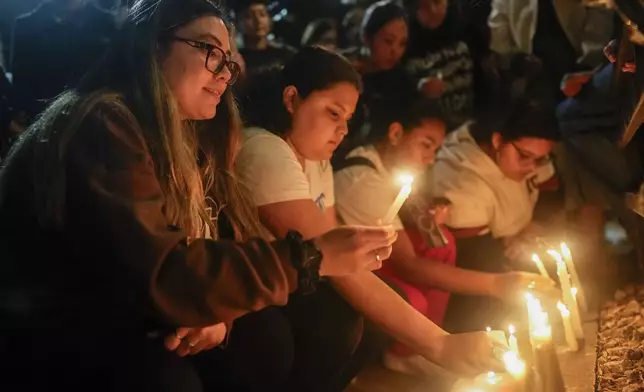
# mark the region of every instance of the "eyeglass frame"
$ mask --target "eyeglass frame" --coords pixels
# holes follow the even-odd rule
[[[241,68],[238,63],[230,59],[230,55],[226,54],[223,49],[215,45],[206,42],[184,38],[177,36],[168,36],[167,39],[182,42],[194,48],[204,50],[207,52],[206,58],[204,66],[207,70],[215,75],[220,74],[224,68],[228,69],[232,77],[227,81],[227,85],[233,85],[238,79],[241,73]],[[222,56],[222,60],[214,71],[208,68],[208,62],[214,51],[220,52]],[[235,71],[230,68],[230,65],[234,65]]]
[[[517,152],[521,161],[535,164],[535,166],[540,167],[547,164],[552,161],[549,153],[543,156],[538,157],[531,155],[533,154],[526,153],[526,151],[518,146],[512,141],[507,142],[512,145]]]

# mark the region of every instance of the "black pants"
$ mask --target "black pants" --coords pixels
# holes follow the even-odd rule
[[[449,301],[443,324],[444,329],[452,333],[461,333],[484,330],[488,325],[494,329],[505,328],[505,323],[509,310],[503,302],[495,298],[452,294]],[[461,268],[492,273],[499,273],[504,271],[504,247],[502,241],[494,238],[490,235],[484,235],[475,237],[456,240],[457,254],[456,266]]]
[[[8,349],[2,351],[11,366],[0,367],[0,390],[15,391],[48,390],[117,392],[128,391],[190,392],[261,391],[299,391],[342,392],[380,345],[381,335],[370,332],[363,341],[363,319],[330,286],[322,285],[316,293],[308,296],[293,295],[285,308],[269,308],[245,316],[235,321],[226,347],[211,350],[192,357],[180,358],[174,353],[168,352],[160,339],[152,340],[142,334],[122,332],[111,333],[99,339],[92,335],[96,331],[85,331],[81,334],[62,331],[43,335],[37,332],[10,337]]]
[[[35,331],[15,333],[4,331],[0,345],[3,355],[2,367],[0,365],[0,390],[13,392],[50,391],[83,392],[89,391],[98,392],[203,392],[201,380],[190,362],[165,349],[161,341],[148,339],[145,335],[135,337],[124,331],[120,334],[106,334],[99,339],[90,331],[81,331],[77,333],[61,330],[54,333]]]

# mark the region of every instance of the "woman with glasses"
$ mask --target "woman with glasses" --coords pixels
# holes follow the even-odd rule
[[[550,152],[559,136],[557,119],[552,111],[531,100],[521,100],[512,104],[505,116],[494,124],[481,121],[462,128],[447,136],[430,174],[435,197],[445,197],[453,203],[446,223],[456,238],[458,267],[492,273],[505,272],[508,260],[530,262],[530,253],[526,253],[524,245],[535,239],[537,227],[533,222],[533,211],[539,195],[539,185],[553,178],[554,170],[549,159]],[[499,299],[468,297],[452,294],[444,322],[446,330],[461,332],[480,329],[489,326],[502,326],[500,322],[505,322],[504,309]],[[536,246],[526,248],[533,253]]]
[[[313,291],[321,275],[344,275],[373,268],[373,252],[386,259],[396,235],[383,228],[342,228],[306,241],[295,231],[284,240],[272,242],[250,237],[260,232],[258,225],[230,171],[236,151],[240,121],[229,87],[240,71],[231,59],[229,29],[222,10],[209,0],[137,0],[117,40],[99,67],[77,88],[58,97],[14,146],[0,173],[0,319],[2,352],[13,359],[0,370],[0,390],[136,391],[202,391],[202,383],[191,364],[182,358],[219,345],[234,319],[270,305],[282,305],[296,288]],[[245,242],[217,240],[224,215],[229,220],[234,239]]]

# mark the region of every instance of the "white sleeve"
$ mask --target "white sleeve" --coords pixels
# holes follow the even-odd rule
[[[376,225],[383,219],[396,198],[398,193],[396,189],[391,187],[391,183],[383,180],[372,168],[355,167],[351,171],[364,171],[354,177],[343,171],[336,174],[336,203],[335,208],[343,223],[351,225]],[[396,217],[391,223],[395,230],[404,230],[400,218]]]
[[[241,183],[248,188],[253,201],[256,206],[261,206],[285,201],[311,199],[309,183],[299,162],[288,144],[278,137],[273,135],[258,135],[250,138],[244,143],[235,161],[235,170]]]

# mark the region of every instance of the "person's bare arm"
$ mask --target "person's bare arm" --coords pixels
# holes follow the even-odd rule
[[[483,335],[475,334],[450,335],[413,308],[388,286],[372,273],[358,273],[338,279],[331,278],[332,285],[356,310],[375,323],[397,340],[406,344],[428,359],[454,371],[474,374],[490,367],[499,366],[492,359],[492,342]],[[313,237],[327,231],[333,227],[328,209],[326,215],[319,210],[312,200],[296,200],[259,206],[260,218],[277,238],[284,236],[288,230],[295,229],[301,232],[304,237]]]

